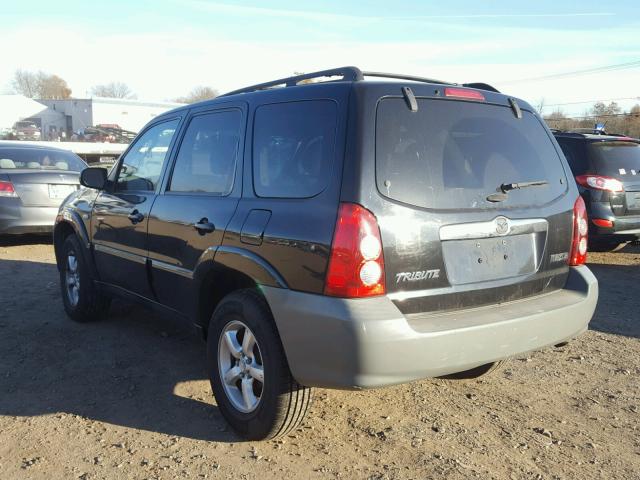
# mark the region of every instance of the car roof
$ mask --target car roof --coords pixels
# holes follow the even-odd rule
[[[586,141],[594,142],[605,141],[622,141],[639,143],[640,139],[636,139],[628,136],[621,135],[589,133],[572,132],[554,131],[552,130],[554,136],[559,137],[582,139]]]
[[[0,148],[32,149],[46,151],[58,152],[75,153],[70,150],[57,147],[43,146],[39,145],[35,145],[32,143],[26,143],[18,141],[0,141]]]

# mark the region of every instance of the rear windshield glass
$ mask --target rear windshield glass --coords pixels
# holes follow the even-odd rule
[[[0,170],[22,169],[45,170],[65,170],[79,172],[86,168],[86,164],[81,159],[71,152],[53,150],[22,148],[0,148]]]
[[[605,142],[594,142],[590,143],[588,148],[591,164],[594,168],[596,173],[607,176],[618,177],[631,177],[640,178],[640,145],[636,143],[627,141],[609,141]]]
[[[510,108],[488,104],[456,101],[418,99],[418,112],[411,112],[404,100],[392,98],[380,101],[377,113],[376,140],[376,173],[378,189],[385,196],[415,206],[437,209],[512,207],[544,204],[561,195],[566,189],[566,176],[559,156],[541,122],[531,113],[523,111],[523,119],[517,119]],[[498,203],[487,202],[486,198],[502,184],[535,181],[548,181],[547,185],[509,191],[508,200]]]

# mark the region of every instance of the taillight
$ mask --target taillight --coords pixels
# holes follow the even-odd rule
[[[326,295],[352,298],[385,294],[384,263],[380,233],[376,218],[372,213],[360,205],[349,203],[341,203],[334,233],[324,291]]]
[[[573,266],[581,265],[586,262],[587,254],[587,246],[588,222],[586,208],[584,201],[580,195],[574,204],[573,215],[573,229],[571,250],[568,263]]]
[[[592,221],[595,225],[600,227],[607,228],[612,228],[613,226],[613,221],[606,219],[593,218]]]
[[[0,197],[18,197],[17,193],[16,193],[12,183],[8,181],[0,181]]]
[[[445,97],[450,97],[469,100],[481,101],[485,101],[484,95],[480,92],[476,90],[467,89],[461,88],[448,87],[444,89],[444,93]]]
[[[585,187],[600,190],[614,192],[622,192],[624,188],[623,184],[617,179],[605,176],[586,174],[588,175],[582,175],[576,176],[577,183]]]

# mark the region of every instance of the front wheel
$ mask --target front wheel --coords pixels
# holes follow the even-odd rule
[[[287,433],[298,426],[302,421],[311,402],[311,389],[298,384],[292,376],[272,316],[264,298],[252,290],[241,290],[225,297],[215,311],[210,321],[207,340],[207,364],[210,381],[220,411],[231,426],[242,436],[251,440],[271,439]]]
[[[59,268],[61,291],[64,307],[66,312],[70,318],[78,322],[86,322],[98,319],[105,315],[109,307],[109,299],[99,292],[94,282],[77,238],[73,235],[68,235],[63,244]]]

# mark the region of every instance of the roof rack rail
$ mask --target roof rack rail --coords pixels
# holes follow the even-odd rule
[[[373,77],[403,80],[444,85],[458,85],[460,84],[434,79],[409,75],[379,72],[363,71],[354,66],[347,66],[338,68],[308,73],[284,78],[250,86],[223,94],[222,97],[243,93],[248,93],[272,88],[280,86],[290,87],[295,86],[306,80],[311,80],[324,77],[341,77],[340,80],[345,81],[362,81],[366,77]],[[468,83],[461,86],[496,92],[500,93],[497,89],[485,83]]]
[[[364,77],[375,77],[397,79],[414,81],[418,82],[438,84],[449,85],[457,85],[457,84],[450,82],[410,75],[388,73],[380,72],[376,72],[364,71],[362,73]]]
[[[331,77],[336,76],[341,77],[345,81],[359,81],[363,80],[363,74],[358,67],[351,66],[343,67],[293,76],[258,84],[229,92],[220,96],[222,97],[242,93],[247,93],[266,89],[284,85],[287,87],[298,85],[301,81],[325,77]]]

